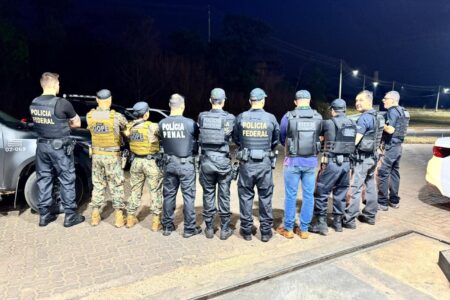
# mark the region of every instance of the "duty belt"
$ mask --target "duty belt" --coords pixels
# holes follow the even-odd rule
[[[50,144],[56,140],[61,140],[62,142],[66,142],[70,139],[67,137],[64,137],[60,138],[39,138],[38,137],[37,142],[40,143]]]
[[[209,157],[229,157],[230,155],[229,153],[214,151],[210,151],[204,150],[204,151],[202,150],[201,154]]]
[[[96,147],[92,147],[92,154],[99,155],[117,156],[120,156],[120,148],[108,148]]]
[[[142,158],[150,160],[154,160],[158,159],[159,154],[158,153],[145,155],[140,155],[133,153],[133,156],[136,158]]]
[[[324,155],[323,157],[322,155],[321,163],[327,163],[331,161],[335,163],[338,163],[338,157],[336,156],[332,156]],[[341,161],[344,162],[350,162],[350,159],[348,155],[342,155],[343,160]]]
[[[172,155],[165,155],[166,158],[167,156],[167,161],[170,162],[172,161],[182,163],[180,164],[190,163],[194,163],[194,157],[190,156],[186,157],[182,157],[182,158]]]

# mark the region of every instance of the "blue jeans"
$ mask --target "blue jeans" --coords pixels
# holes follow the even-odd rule
[[[314,204],[315,175],[315,167],[307,167],[285,166],[284,170],[285,192],[285,215],[284,228],[289,231],[293,230],[295,221],[296,205],[297,194],[299,181],[301,180],[302,184],[302,193],[303,197],[302,201],[302,205],[300,213],[300,231],[308,231],[308,228],[312,219]]]

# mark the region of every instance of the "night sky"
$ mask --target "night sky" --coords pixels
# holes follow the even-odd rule
[[[398,90],[403,85],[402,96],[409,105],[420,106],[425,101],[432,102],[437,92],[437,86],[450,86],[450,1],[442,0],[425,1],[413,0],[370,1],[350,0],[295,1],[291,0],[277,1],[190,1],[88,0],[68,1],[54,1],[53,13],[64,15],[62,28],[79,28],[80,35],[69,36],[81,44],[93,39],[108,44],[121,45],[120,33],[127,24],[139,17],[148,17],[154,20],[152,27],[157,34],[157,40],[163,50],[170,46],[170,33],[182,30],[188,30],[196,33],[206,45],[208,35],[208,6],[210,4],[212,41],[222,38],[222,22],[226,15],[241,15],[261,20],[272,29],[271,35],[264,40],[277,54],[281,66],[277,70],[296,88],[302,88],[304,73],[312,69],[304,66],[313,64],[322,71],[328,83],[327,97],[337,97],[339,69],[339,59],[344,59],[344,98],[352,98],[362,86],[362,73],[373,78],[375,70],[379,72],[380,85],[377,89],[378,99],[386,91],[390,89],[394,80]],[[39,0],[24,0],[16,4],[13,21],[16,25],[26,31],[28,38],[41,29],[37,26],[43,14],[37,14],[36,10],[40,2],[46,4],[47,10],[51,1]],[[450,106],[450,96],[444,94],[440,100],[443,105]],[[31,76],[41,73],[40,66],[29,70]],[[360,70],[359,79],[350,75],[353,68]],[[107,78],[99,73],[98,85],[107,83],[100,78]],[[80,89],[80,83],[72,85],[69,80],[69,87]],[[66,60],[55,57],[56,61],[66,64]],[[372,90],[371,81],[368,77],[367,86]],[[51,68],[59,68],[57,64]],[[89,81],[97,79],[89,77]]]

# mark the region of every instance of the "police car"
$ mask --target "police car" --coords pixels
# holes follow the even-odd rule
[[[35,169],[35,158],[37,134],[33,131],[33,124],[18,120],[0,110],[0,196],[9,194],[14,195],[14,204],[16,204],[19,196],[23,196],[28,204],[34,211],[38,210],[37,204],[38,200],[37,179]],[[88,198],[91,188],[91,162],[89,155],[90,133],[85,129],[71,129],[71,137],[77,141],[75,146],[74,153],[76,172],[76,199],[78,203]],[[54,184],[53,195],[57,202],[60,202],[59,197],[59,184],[56,179]]]
[[[445,137],[436,139],[433,149],[433,157],[429,161],[427,166],[426,179],[428,183],[437,187],[443,196],[450,197],[450,137]]]

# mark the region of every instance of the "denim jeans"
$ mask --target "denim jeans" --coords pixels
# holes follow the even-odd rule
[[[301,180],[302,184],[302,193],[303,197],[302,201],[302,205],[299,218],[300,220],[300,231],[307,231],[312,218],[314,206],[314,193],[316,177],[315,176],[315,167],[285,166],[284,170],[285,192],[285,215],[284,228],[289,231],[293,230],[295,219],[297,194],[299,181]]]

